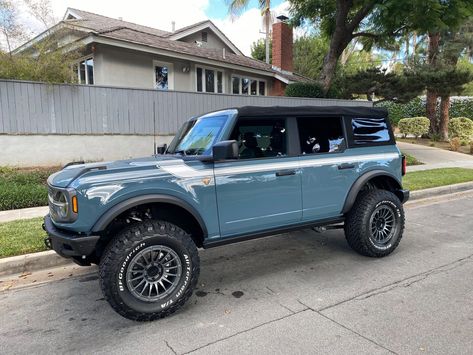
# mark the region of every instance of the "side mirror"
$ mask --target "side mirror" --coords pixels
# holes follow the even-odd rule
[[[167,144],[163,144],[163,145],[158,146],[156,150],[156,154],[164,154],[167,148]]]
[[[238,144],[236,140],[225,140],[227,141],[222,141],[215,144],[212,149],[213,157],[214,161],[234,159],[238,159],[239,155],[239,151]]]

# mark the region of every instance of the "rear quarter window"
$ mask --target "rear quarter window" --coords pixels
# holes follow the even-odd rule
[[[351,144],[356,147],[378,145],[386,145],[393,144],[394,141],[391,130],[386,118],[351,118],[350,130],[351,130]]]

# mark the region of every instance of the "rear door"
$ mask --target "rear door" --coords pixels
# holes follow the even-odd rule
[[[287,120],[279,118],[245,119],[240,118],[236,124],[230,138],[238,141],[240,146],[239,153],[240,159],[235,161],[216,162],[214,168],[220,229],[222,236],[233,236],[271,229],[300,222],[302,216],[301,177],[298,169],[299,159],[296,154],[290,154],[288,147],[288,133]]]
[[[309,221],[335,217],[340,215],[346,197],[350,188],[358,176],[357,169],[358,164],[345,154],[347,144],[344,131],[344,126],[341,117],[298,117],[297,121],[301,153],[300,158],[300,166],[302,174],[303,221]]]

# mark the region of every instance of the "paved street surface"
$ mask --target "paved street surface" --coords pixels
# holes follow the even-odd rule
[[[440,148],[430,147],[418,144],[414,144],[398,141],[397,145],[401,151],[418,159],[419,161],[424,163],[424,165],[410,166],[408,167],[408,171],[413,171],[426,170],[438,168],[460,167],[467,168],[473,168],[473,156],[467,154],[445,150]]]
[[[407,229],[400,246],[394,254],[384,259],[372,259],[360,256],[349,249],[340,230],[318,234],[309,230],[208,250],[201,252],[202,271],[198,290],[182,310],[171,317],[151,323],[135,323],[116,315],[101,297],[96,272],[33,286],[20,287],[0,292],[0,353],[107,353],[178,354],[192,352],[205,354],[244,353],[270,354],[279,353],[428,354],[471,354],[473,349],[473,194],[410,203],[407,207]]]

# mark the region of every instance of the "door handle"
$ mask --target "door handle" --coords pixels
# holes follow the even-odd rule
[[[278,177],[282,176],[286,176],[295,175],[296,173],[296,171],[294,170],[283,170],[276,172],[276,176]]]
[[[350,169],[354,169],[355,168],[355,164],[345,163],[338,165],[338,170]]]

